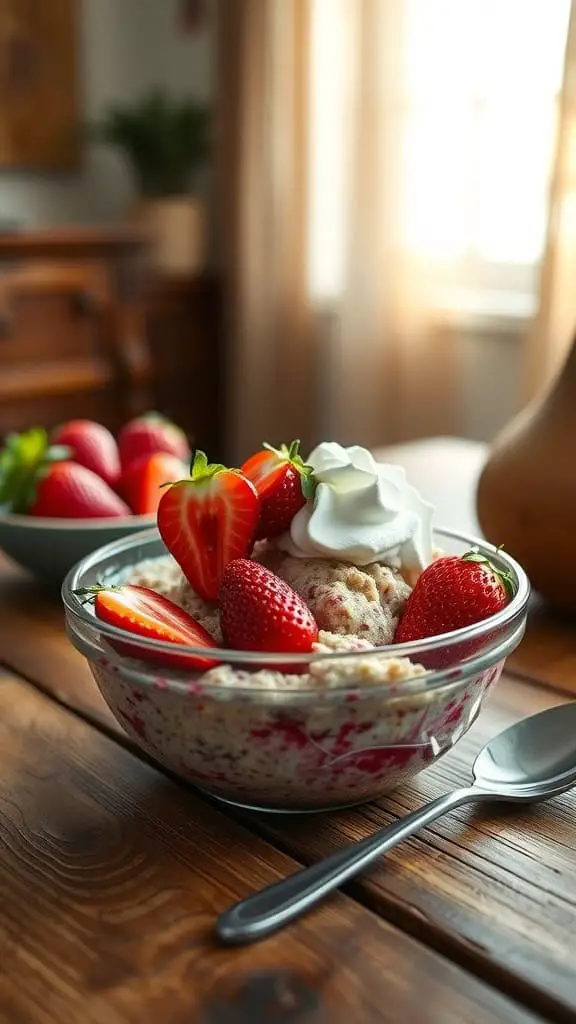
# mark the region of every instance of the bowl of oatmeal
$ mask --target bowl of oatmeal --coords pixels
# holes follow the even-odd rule
[[[500,612],[467,627],[405,643],[394,643],[396,630],[415,581],[413,569],[373,561],[358,565],[340,558],[290,552],[290,545],[261,544],[252,556],[288,582],[312,610],[320,629],[310,652],[237,650],[224,645],[218,606],[196,594],[155,529],[110,544],[87,557],[69,573],[63,587],[67,631],[75,647],[86,657],[101,693],[118,722],[141,748],[158,762],[212,796],[240,806],[270,811],[295,812],[324,810],[374,800],[435,762],[456,744],[475,720],[485,696],[500,676],[506,656],[518,645],[525,627],[529,585],[522,568],[504,552],[452,530],[436,529],[432,539],[437,550],[459,556],[473,547],[510,580],[510,599]],[[169,667],[165,659],[175,645],[145,636],[138,639],[141,657],[118,653],[125,631],[97,618],[93,604],[83,600],[78,591],[126,585],[140,585],[164,596],[193,616],[213,638],[212,666],[200,671]],[[207,651],[185,646],[178,649],[192,658]]]

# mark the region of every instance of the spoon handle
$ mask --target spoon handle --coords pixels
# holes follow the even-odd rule
[[[461,805],[488,796],[482,791],[471,787],[454,791],[435,800],[391,825],[360,841],[354,843],[315,864],[288,877],[233,905],[218,918],[216,928],[219,938],[229,944],[247,943],[262,938],[285,925],[316,904],[329,893],[363,870],[385,852],[447,812]]]

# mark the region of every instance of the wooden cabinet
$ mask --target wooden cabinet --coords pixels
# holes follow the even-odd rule
[[[0,235],[0,436],[39,423],[49,428],[66,419],[79,416],[98,419],[114,430],[134,414],[154,408],[181,424],[196,445],[206,450],[212,460],[222,458],[223,394],[223,363],[220,288],[218,280],[210,274],[177,277],[155,276],[147,271],[145,242],[141,235],[128,229],[102,230],[73,230]]]
[[[150,355],[145,335],[144,281],[145,267],[145,242],[140,234],[129,230],[78,229],[65,231],[24,232],[12,235],[0,235],[0,435],[38,423],[50,427],[65,419],[78,416],[94,417],[115,429],[127,418],[152,406]]]

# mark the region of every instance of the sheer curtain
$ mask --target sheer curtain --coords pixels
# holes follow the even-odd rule
[[[531,335],[527,363],[525,396],[528,401],[538,395],[554,375],[576,333],[576,3],[572,1],[565,53],[563,81],[559,104],[555,157],[551,179],[546,244],[540,275],[538,304]]]
[[[223,0],[219,5],[219,216],[227,294],[228,455],[236,461],[265,439],[277,442],[299,436],[306,447],[326,435],[371,446],[428,434],[459,433],[462,357],[454,322],[491,305],[531,305],[545,222],[545,200],[553,139],[553,103],[558,84],[569,0],[365,0]]]
[[[308,214],[308,92],[310,3],[306,0],[224,0],[218,6],[218,85],[219,89],[218,156],[219,223],[226,288],[227,447],[229,460],[239,461],[266,440],[272,443],[301,436],[306,445],[314,439],[315,368],[312,315],[307,286]]]

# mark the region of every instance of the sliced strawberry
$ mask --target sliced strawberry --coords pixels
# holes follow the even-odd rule
[[[107,428],[97,422],[89,420],[73,420],[61,425],[52,435],[51,444],[69,447],[71,459],[91,470],[103,479],[112,489],[117,485],[120,475],[120,462],[117,444],[113,436]]]
[[[203,598],[214,602],[217,598],[222,574],[228,562],[247,554],[253,541],[259,515],[259,501],[255,488],[239,471],[227,469],[220,465],[209,465],[203,452],[197,451],[189,479],[178,481],[163,493],[158,509],[158,527],[165,544],[181,567],[192,588]]]
[[[119,492],[126,501],[135,515],[156,514],[162,494],[162,488],[167,484],[184,478],[187,473],[187,466],[176,456],[163,452],[157,452],[151,455],[145,455],[131,463],[123,472],[118,488]]]
[[[76,595],[94,599],[95,613],[99,619],[134,636],[181,645],[204,648],[208,652],[217,646],[210,634],[184,610],[156,592],[145,587],[127,584],[122,586],[84,588],[76,591]],[[176,652],[156,652],[133,643],[115,639],[109,639],[110,646],[124,655],[180,669],[208,669],[218,663],[211,656],[180,654]]]
[[[298,452],[300,441],[295,441],[289,446],[283,445],[278,449],[266,444],[263,449],[250,457],[242,466],[242,472],[255,486],[261,501],[261,512],[257,532],[257,539],[276,537],[285,532],[296,514],[314,494],[315,485],[311,467],[305,464]]]
[[[261,564],[249,559],[241,558],[229,563],[223,573],[220,591],[221,626],[228,647],[242,650],[293,653],[309,653],[318,637],[318,627],[310,610],[290,586]]]

